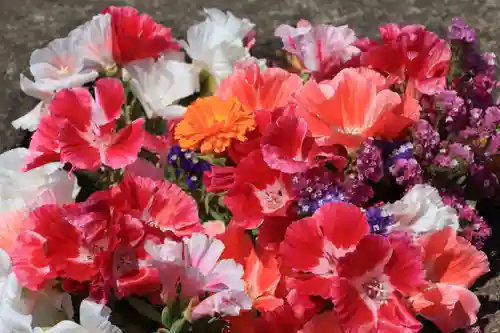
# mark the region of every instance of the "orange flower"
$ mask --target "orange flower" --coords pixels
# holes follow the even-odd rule
[[[245,133],[255,129],[256,125],[252,110],[245,106],[236,99],[232,98],[225,100],[215,96],[210,97],[200,98],[190,105],[187,109],[183,119],[177,126],[175,132],[175,139],[178,140],[180,147],[186,149],[200,149],[202,153],[214,152],[219,153],[225,151],[233,140],[246,141]]]

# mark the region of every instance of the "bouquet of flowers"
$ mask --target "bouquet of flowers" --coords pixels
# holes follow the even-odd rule
[[[205,20],[188,28],[185,40],[176,40],[169,29],[133,8],[111,6],[68,34],[33,52],[30,59],[31,78],[21,75],[21,90],[40,101],[32,111],[12,123],[15,127],[33,132],[28,148],[17,148],[0,154],[0,332],[93,333],[146,332],[322,333],[327,332],[396,333],[427,330],[480,332],[480,300],[470,288],[483,274],[496,269],[486,253],[496,245],[491,240],[500,189],[500,109],[494,97],[496,63],[494,53],[480,53],[474,30],[454,18],[446,41],[420,25],[380,25],[380,39],[358,38],[351,28],[299,21],[296,26],[280,25],[275,32],[284,48],[268,59],[259,59],[251,52],[256,40],[253,22],[216,9],[204,9]]]

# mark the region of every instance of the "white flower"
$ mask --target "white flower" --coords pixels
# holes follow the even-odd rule
[[[194,307],[191,316],[193,321],[205,316],[213,316],[217,314],[221,316],[238,316],[241,310],[250,310],[252,307],[252,301],[244,291],[225,290],[210,296]]]
[[[0,328],[2,333],[7,333],[32,332],[32,326],[51,326],[62,320],[73,317],[73,309],[70,294],[59,292],[49,287],[37,292],[24,289],[18,281],[15,275],[11,270],[11,264],[10,259],[6,252],[0,249]]]
[[[79,189],[75,178],[71,178],[66,171],[62,170],[62,166],[59,162],[50,163],[27,172],[22,171],[24,163],[29,151],[25,148],[16,148],[0,154],[0,213],[4,213],[23,208],[35,208],[50,194],[57,204],[71,203],[76,196]]]
[[[80,306],[80,325],[71,321],[63,321],[48,330],[44,331],[36,328],[35,333],[114,333],[122,333],[121,329],[114,325],[109,320],[112,311],[106,306],[87,300],[83,300]]]
[[[386,204],[383,208],[387,213],[393,215],[396,223],[391,227],[391,231],[398,230],[409,231],[420,234],[440,230],[448,226],[450,226],[456,230],[459,228],[459,220],[456,211],[451,207],[444,204],[438,191],[433,186],[427,185],[417,184],[400,200],[391,204]]]
[[[13,121],[12,125],[16,128],[21,128],[33,131],[37,128],[40,118],[46,111],[46,105],[57,91],[66,88],[76,87],[95,80],[98,76],[98,72],[85,66],[85,59],[84,54],[89,55],[88,48],[84,47],[83,41],[86,38],[93,38],[93,36],[86,36],[91,33],[86,29],[79,27],[72,32],[68,37],[56,39],[49,43],[45,48],[36,50],[31,54],[30,61],[30,71],[35,81],[32,81],[21,74],[20,82],[21,88],[26,94],[42,101],[30,113]],[[87,26],[92,27],[92,20]]]
[[[156,61],[153,59],[145,59],[134,63],[126,67],[127,71],[131,78],[130,83],[132,91],[142,104],[148,118],[161,117],[168,120],[181,118],[185,111],[185,106],[173,105],[181,99],[191,95],[199,90],[199,71],[195,66],[185,63],[184,58],[184,54],[179,52],[172,52],[164,55]]]
[[[233,63],[246,58],[250,56],[248,51],[243,44],[243,39],[248,32],[253,28],[254,24],[246,19],[239,19],[229,12],[225,13],[217,9],[205,9],[204,11],[207,17],[204,21],[188,28],[186,41],[181,41],[181,43],[195,65],[209,72],[215,79],[218,84],[219,82],[232,73]]]
[[[84,65],[86,69],[103,70],[109,69],[115,66],[116,64],[113,58],[112,49],[112,39],[111,14],[100,14],[95,16],[89,21],[74,29],[69,35],[70,38],[74,37],[80,44],[80,55],[84,61]]]

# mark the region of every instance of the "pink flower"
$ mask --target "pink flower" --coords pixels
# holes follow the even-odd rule
[[[468,289],[478,277],[489,271],[488,260],[485,254],[477,249],[462,237],[457,236],[456,231],[449,226],[439,231],[420,237],[419,241],[425,251],[423,260],[426,270],[426,277],[427,283],[422,287],[420,292],[410,298],[413,309],[419,314],[430,320],[444,332],[453,332],[458,329],[469,327],[476,322],[480,303],[475,294]]]
[[[163,286],[163,297],[169,299],[176,294],[176,286],[180,283],[182,295],[188,297],[200,295],[204,292],[214,293],[201,302],[192,312],[194,320],[204,315],[212,315],[216,313],[223,315],[238,315],[241,309],[251,309],[251,301],[244,292],[243,273],[243,267],[231,259],[220,259],[225,245],[217,238],[211,238],[206,235],[197,233],[183,239],[183,243],[166,240],[160,245],[149,243],[146,248],[152,258],[151,265],[159,270],[160,276]]]
[[[308,128],[307,123],[303,118],[297,117],[291,108],[283,110],[278,109],[273,112],[273,117],[281,113],[275,121],[269,124],[263,134],[261,141],[261,148],[263,157],[268,166],[275,170],[279,170],[285,173],[294,173],[303,172],[315,165],[318,157],[321,152],[314,139],[308,135]]]
[[[225,203],[231,211],[233,215],[233,222],[242,226],[248,229],[254,228],[261,224],[265,216],[283,216],[292,200],[291,193],[291,180],[290,175],[272,169],[266,164],[260,151],[254,151],[240,162],[236,168],[234,175],[235,183],[229,190],[224,198]]]
[[[113,205],[123,213],[133,218],[165,235],[181,237],[189,235],[196,232],[202,232],[203,230],[199,221],[197,205],[194,199],[183,191],[176,185],[164,180],[155,181],[154,179],[128,175],[118,186],[112,188],[113,196]]]
[[[139,14],[135,8],[130,7],[126,7],[109,6],[102,11],[103,14],[111,14],[113,48],[113,58],[118,64],[123,65],[133,61],[152,57],[157,58],[164,52],[171,50],[179,51],[180,47],[171,35],[171,30],[160,24],[156,23],[152,17],[146,14]]]
[[[446,80],[446,76],[450,65],[451,51],[449,46],[446,41],[438,38],[434,33],[427,31],[425,27],[420,25],[413,25],[401,26],[394,24],[388,24],[380,27],[380,31],[383,43],[376,47],[372,47],[362,55],[362,64],[373,68],[380,72],[389,75],[391,81],[396,80],[400,82],[404,82],[408,80],[411,86],[416,88],[420,93],[424,94],[433,95],[445,88]]]
[[[282,38],[286,50],[296,56],[301,61],[305,68],[312,72],[314,77],[319,80],[331,77],[348,61],[354,56],[360,53],[359,49],[353,45],[357,39],[353,30],[349,29],[347,25],[337,27],[323,24],[314,26],[311,26],[302,22],[296,30],[288,26],[281,26],[276,29],[275,35]]]
[[[410,238],[403,234],[392,234],[388,239],[378,235],[367,235],[360,241],[355,250],[339,260],[338,269],[338,277],[334,278],[332,287],[330,291],[337,315],[346,332],[419,332],[422,326],[408,310],[401,300],[401,295],[408,295],[423,283],[423,270],[419,247],[412,244]]]
[[[120,80],[105,78],[97,81],[95,85],[95,101],[87,89],[83,88],[66,89],[57,93],[49,106],[50,116],[42,119],[39,129],[35,134],[30,146],[31,155],[27,164],[27,168],[33,168],[55,158],[59,155],[62,163],[70,163],[76,168],[94,170],[103,164],[113,168],[122,168],[135,161],[143,142],[143,119],[138,119],[117,132],[116,131],[116,120],[121,116],[121,107],[124,102],[124,93]]]

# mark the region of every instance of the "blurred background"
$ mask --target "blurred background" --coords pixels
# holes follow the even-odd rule
[[[0,47],[0,71],[2,75],[0,82],[2,93],[0,97],[0,151],[16,146],[21,140],[23,135],[12,128],[10,122],[29,111],[34,104],[34,100],[24,95],[19,88],[19,74],[27,69],[30,54],[36,48],[42,47],[52,39],[64,36],[72,29],[90,18],[108,5],[130,5],[148,13],[160,22],[172,28],[175,36],[181,38],[189,25],[201,19],[200,11],[205,7],[216,7],[223,10],[230,10],[237,16],[250,18],[257,25],[257,45],[255,50],[258,56],[273,53],[279,45],[273,36],[274,28],[283,23],[294,23],[301,18],[306,18],[315,23],[347,24],[355,30],[358,37],[376,37],[378,33],[377,26],[384,23],[418,23],[427,25],[430,29],[443,34],[452,17],[457,16],[465,20],[469,25],[478,30],[483,49],[498,52],[499,48],[497,41],[497,34],[500,27],[500,0],[281,0],[277,1],[261,0],[126,0],[119,1],[105,0],[0,0]]]

